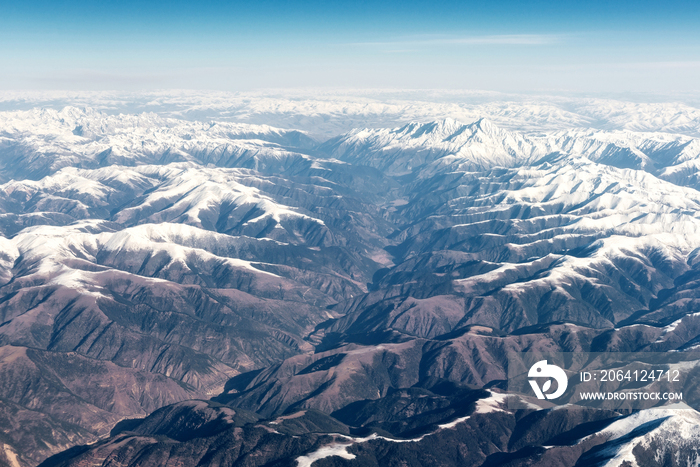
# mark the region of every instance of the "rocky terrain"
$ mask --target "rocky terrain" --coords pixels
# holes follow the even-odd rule
[[[523,410],[510,407],[507,386],[507,355],[514,352],[692,352],[700,343],[700,255],[700,145],[689,109],[679,110],[685,119],[656,110],[589,103],[589,117],[529,104],[511,104],[509,113],[484,103],[484,114],[498,116],[461,122],[453,118],[352,129],[320,137],[315,117],[304,120],[296,102],[295,130],[257,124],[266,101],[259,100],[254,124],[168,113],[114,113],[88,107],[38,108],[0,112],[0,416],[2,420],[0,462],[11,466],[60,465],[543,465],[688,465],[698,458],[698,414],[693,408],[634,411],[572,406],[556,407],[527,399]],[[647,114],[636,126],[618,127],[619,112]],[[700,397],[693,372],[683,386],[690,405]],[[537,130],[520,123],[524,115],[539,115]],[[670,436],[680,440],[673,451],[661,449]],[[266,108],[283,121],[287,109]]]

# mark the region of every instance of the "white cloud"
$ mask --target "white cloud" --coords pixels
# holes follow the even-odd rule
[[[352,43],[348,45],[369,46],[386,46],[397,47],[414,46],[455,45],[545,45],[559,42],[561,38],[557,35],[527,34],[513,34],[511,35],[492,35],[470,36],[454,37],[456,36],[434,36],[415,38],[403,39],[391,41],[369,42],[362,42]]]

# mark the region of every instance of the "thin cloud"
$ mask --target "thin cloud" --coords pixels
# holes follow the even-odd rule
[[[553,44],[560,41],[560,37],[555,35],[527,34],[515,34],[513,35],[489,35],[475,36],[453,37],[440,37],[373,42],[361,42],[351,43],[347,45],[364,46],[405,47],[444,45],[509,45],[532,46]]]
[[[696,69],[700,68],[700,61],[657,61],[653,62],[638,62],[614,64],[610,65],[623,68],[650,68],[685,69]]]

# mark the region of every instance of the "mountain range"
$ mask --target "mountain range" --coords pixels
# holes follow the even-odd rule
[[[506,385],[508,352],[689,352],[700,346],[700,145],[691,108],[681,108],[686,120],[650,113],[642,122],[614,128],[561,111],[548,114],[551,129],[520,125],[523,116],[544,112],[541,104],[508,104],[521,110],[498,116],[511,125],[480,117],[464,123],[452,118],[350,129],[328,137],[313,129],[318,115],[297,129],[213,119],[186,119],[162,113],[109,113],[89,106],[0,111],[0,421],[0,464],[14,467],[100,465],[430,465],[687,465],[698,456],[698,413],[688,405],[679,409],[607,410],[572,405],[556,408],[525,398],[525,409],[511,409]],[[641,113],[650,106],[609,106],[590,100],[587,112],[612,120],[621,107]],[[692,372],[683,388],[690,401],[699,395]],[[665,449],[669,438],[677,439],[677,449]],[[295,102],[317,110],[319,103]]]

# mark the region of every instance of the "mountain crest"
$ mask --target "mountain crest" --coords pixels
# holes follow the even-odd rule
[[[470,126],[478,129],[485,133],[492,134],[499,132],[500,128],[498,127],[492,122],[488,119],[483,117],[470,124]]]

